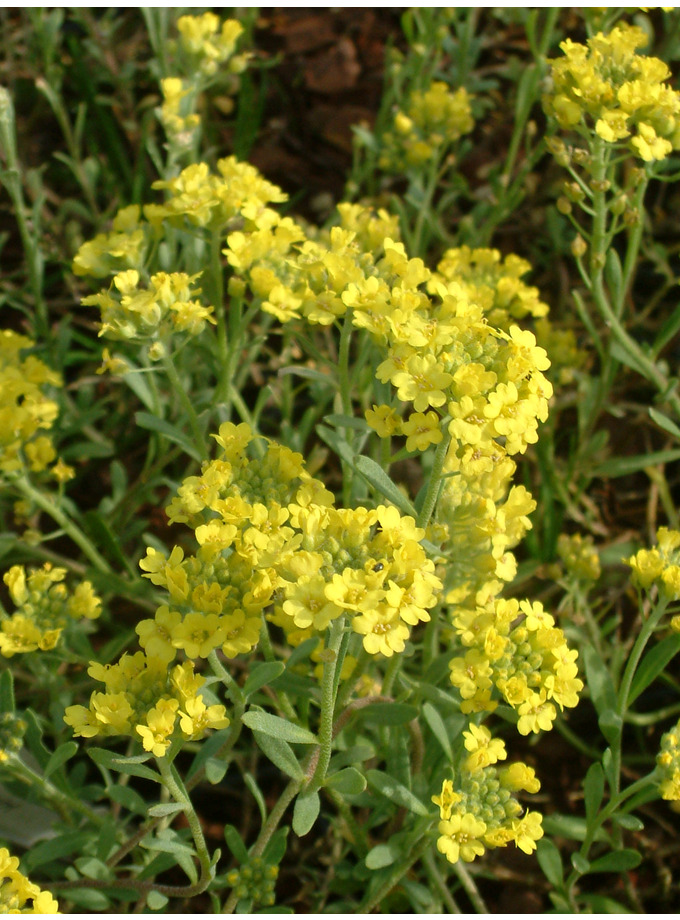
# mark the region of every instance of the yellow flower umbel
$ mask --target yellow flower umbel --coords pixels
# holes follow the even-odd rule
[[[500,769],[496,764],[507,757],[503,740],[493,738],[486,727],[470,724],[463,734],[465,747],[468,753],[457,770],[455,780],[444,780],[441,794],[432,798],[433,803],[439,806],[440,813],[438,849],[451,863],[472,861],[489,849],[507,845],[511,842],[528,854],[536,849],[536,843],[543,835],[541,814],[534,812],[526,812],[513,794],[522,790],[532,793],[539,791],[540,785],[532,769],[521,762]]]
[[[99,306],[102,320],[99,335],[116,340],[166,343],[174,334],[197,335],[204,330],[206,322],[215,323],[212,307],[203,305],[195,298],[202,292],[193,286],[198,275],[189,276],[184,273],[170,273],[160,272],[152,276],[146,288],[140,286],[140,275],[137,270],[131,269],[115,275],[111,289],[83,298],[81,304]]]
[[[87,581],[82,582],[71,592],[64,583],[67,569],[54,567],[46,562],[41,569],[33,569],[27,574],[23,566],[15,565],[2,577],[17,609],[13,614],[0,620],[0,653],[9,658],[15,654],[31,652],[39,649],[45,651],[55,648],[63,631],[69,624],[82,618],[95,619],[101,614],[101,601],[94,592],[92,584]]]
[[[637,50],[648,45],[648,37],[642,28],[621,23],[608,34],[598,33],[584,45],[567,40],[560,45],[565,57],[552,61],[553,91],[543,99],[546,111],[555,117],[562,128],[571,129],[586,135],[593,130],[605,143],[626,144],[637,157],[647,162],[665,159],[673,149],[680,147],[680,94],[666,83],[671,74],[666,64],[659,59],[637,54]]]
[[[141,622],[137,628],[143,648],[170,661],[180,648],[190,658],[206,657],[217,647],[229,658],[250,651],[258,642],[263,611],[285,630],[294,645],[315,632],[324,632],[331,621],[346,615],[369,653],[388,657],[403,650],[412,626],[428,620],[441,584],[420,542],[426,536],[411,517],[402,517],[396,508],[381,505],[376,508],[335,509],[331,493],[305,470],[302,456],[270,440],[261,457],[249,447],[256,440],[247,424],[224,423],[214,437],[222,450],[218,459],[205,463],[201,475],[186,478],[168,509],[170,520],[189,523],[201,548],[187,559],[177,546],[169,557],[151,548],[140,564],[152,582],[169,590],[170,605],[159,608],[154,619]]]
[[[600,577],[601,571],[599,556],[593,545],[593,539],[589,535],[573,534],[575,535],[560,534],[557,544],[557,551],[568,572],[576,581],[585,582],[594,582]]]
[[[657,546],[649,550],[641,550],[626,561],[633,571],[633,583],[644,590],[649,590],[653,585],[657,586],[661,595],[668,601],[680,600],[680,532],[662,527],[657,530]]]
[[[464,656],[450,661],[451,683],[458,688],[462,699],[461,711],[468,713],[494,710],[498,701],[495,691],[518,712],[518,731],[524,735],[550,729],[557,715],[557,709],[576,707],[583,683],[577,676],[577,652],[568,648],[563,631],[554,625],[554,620],[538,602],[497,599],[484,607],[460,612],[453,621],[462,645],[468,649]]]
[[[0,330],[0,475],[18,472],[25,468],[37,473],[44,470],[57,458],[50,438],[43,433],[51,428],[58,414],[58,404],[46,395],[43,389],[48,386],[59,387],[62,379],[34,355],[21,356],[35,344],[29,339],[11,330]]]
[[[73,728],[75,735],[88,738],[98,736],[127,735],[141,742],[144,749],[157,757],[164,757],[173,740],[196,740],[201,738],[206,730],[226,728],[229,724],[223,705],[206,705],[200,692],[206,679],[195,673],[191,661],[176,665],[169,671],[167,658],[137,652],[133,655],[124,654],[116,665],[106,666],[93,662],[88,670],[90,676],[105,684],[105,691],[92,692],[89,707],[76,705],[66,708],[64,721]]]
[[[392,172],[399,172],[420,166],[442,156],[455,141],[472,130],[474,126],[470,104],[470,97],[466,89],[462,87],[454,91],[445,82],[435,81],[424,91],[413,91],[402,109],[395,114],[390,131],[385,133],[380,140],[381,155],[379,161],[380,169]]]
[[[2,846],[0,850],[0,913],[55,914],[60,913],[58,903],[48,891],[43,891],[19,871],[19,859],[10,855],[8,850]]]
[[[680,722],[673,729],[665,733],[662,737],[659,751],[656,760],[659,793],[663,799],[672,802],[671,808],[675,811],[680,811]]]

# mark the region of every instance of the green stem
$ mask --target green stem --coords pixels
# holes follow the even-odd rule
[[[235,706],[244,704],[244,696],[242,690],[220,661],[216,651],[213,649],[209,654],[208,659],[214,674],[221,680],[225,687],[230,700]]]
[[[301,780],[291,780],[286,787],[274,806],[261,830],[257,840],[250,851],[250,858],[261,856],[265,849],[267,844],[275,832],[286,810],[300,790],[302,784]],[[239,903],[239,898],[233,890],[222,909],[223,914],[232,914]]]
[[[321,687],[321,711],[318,735],[320,750],[317,764],[311,781],[308,788],[309,793],[317,791],[323,784],[331,757],[333,737],[333,725],[337,692],[336,671],[342,668],[342,661],[339,653],[343,637],[345,623],[343,615],[331,622],[326,645],[323,653],[324,657],[323,672]]]
[[[432,516],[439,494],[443,469],[451,440],[451,436],[448,431],[448,417],[442,420],[441,424],[444,429],[444,437],[437,447],[434,457],[425,497],[417,521],[417,527],[426,528]]]
[[[72,815],[74,811],[84,816],[93,824],[98,827],[105,827],[109,821],[107,817],[98,813],[87,804],[76,796],[70,796],[59,789],[43,776],[32,769],[17,756],[11,756],[7,764],[8,769],[16,778],[37,790],[38,794],[58,811],[64,821],[72,824]]]
[[[181,804],[192,834],[201,870],[201,877],[195,887],[195,894],[199,894],[206,889],[212,880],[213,874],[210,856],[200,822],[187,791],[177,771],[166,757],[155,758],[165,786],[177,803]]]
[[[4,184],[11,199],[26,259],[30,286],[34,301],[36,318],[35,338],[48,338],[49,327],[46,303],[43,292],[44,264],[38,241],[38,228],[32,226],[28,216],[22,188],[20,164],[17,153],[15,112],[10,94],[4,87],[0,87],[0,148],[4,151],[6,162],[6,169],[0,169],[0,182]]]
[[[447,908],[449,913],[454,914],[458,914],[463,913],[456,902],[438,868],[433,852],[430,849],[425,855],[423,860],[432,884],[437,890]]]
[[[107,562],[100,554],[90,540],[76,524],[66,514],[61,508],[52,502],[49,497],[33,487],[26,477],[19,477],[13,483],[24,496],[34,503],[54,520],[74,543],[80,548],[95,568],[101,572],[109,574],[113,571]]]
[[[646,645],[666,611],[668,600],[664,598],[660,598],[656,606],[644,622],[631,651],[629,655],[619,689],[617,700],[617,710],[623,719],[628,708],[630,691],[637,667]]]
[[[195,445],[200,455],[207,458],[210,452],[193,405],[183,385],[170,354],[166,352],[162,359],[164,369],[173,389],[180,401],[190,425],[193,435]]]
[[[488,914],[489,910],[479,890],[471,876],[460,860],[453,865],[453,870],[477,912],[481,914]]]

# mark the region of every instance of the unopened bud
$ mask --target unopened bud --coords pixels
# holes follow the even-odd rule
[[[562,196],[557,199],[556,205],[559,212],[565,215],[569,215],[572,211],[572,204],[566,197]]]
[[[604,192],[608,191],[611,186],[610,181],[606,179],[600,180],[592,179],[590,184],[593,191],[600,192]]]
[[[640,220],[640,216],[638,208],[628,208],[624,211],[623,218],[624,224],[628,227],[632,227],[638,224]]]
[[[572,255],[576,258],[582,258],[587,251],[587,244],[580,234],[578,234],[571,243],[571,249]]]

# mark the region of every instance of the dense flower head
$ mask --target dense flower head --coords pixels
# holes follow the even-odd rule
[[[661,737],[660,749],[656,759],[658,783],[659,792],[662,798],[673,803],[671,807],[675,810],[680,810],[680,722]]]
[[[55,648],[63,632],[70,624],[83,618],[96,619],[101,614],[101,602],[89,581],[83,581],[72,591],[64,584],[66,569],[45,563],[42,568],[28,571],[21,565],[12,566],[3,577],[16,608],[15,613],[0,620],[0,653],[6,657],[38,650],[46,651]]]
[[[278,866],[267,863],[262,856],[249,857],[249,861],[238,869],[231,870],[226,876],[226,881],[233,889],[235,895],[239,900],[252,899],[253,904],[261,904],[266,907],[275,904],[275,886],[279,871]]]
[[[390,130],[384,133],[380,139],[380,150],[379,167],[384,170],[398,172],[430,162],[435,156],[439,156],[463,135],[469,133],[474,127],[470,103],[470,97],[466,89],[462,87],[454,91],[444,82],[434,80],[425,91],[415,90],[408,97],[402,109],[396,112]]]
[[[152,188],[167,190],[168,196],[164,204],[144,206],[144,215],[152,225],[158,226],[167,218],[173,225],[182,226],[185,218],[193,225],[222,228],[231,220],[242,215],[247,218],[253,220],[263,213],[267,202],[284,202],[287,197],[278,187],[264,179],[255,167],[232,156],[218,160],[216,175],[206,163],[196,163],[187,167],[177,176],[167,180],[159,180],[153,183]]]
[[[559,45],[565,57],[552,61],[553,91],[543,99],[546,111],[555,117],[561,127],[582,132],[594,130],[598,136],[608,143],[625,142],[636,156],[647,162],[663,159],[680,146],[680,94],[666,83],[671,74],[668,66],[659,59],[638,54],[637,50],[648,45],[648,35],[639,27],[621,23],[608,34],[598,33],[584,45],[567,39]]]
[[[43,433],[51,428],[58,414],[58,404],[44,392],[46,387],[58,387],[61,383],[61,378],[34,355],[25,354],[34,344],[30,339],[11,330],[0,330],[0,473],[12,473],[27,468],[34,472],[44,471],[57,457],[56,452],[49,436]]]
[[[196,298],[201,291],[193,285],[199,275],[190,276],[184,273],[173,273],[159,272],[151,277],[147,287],[140,286],[140,273],[133,268],[116,274],[109,289],[82,299],[82,304],[97,306],[101,309],[101,326],[99,335],[116,340],[130,340],[139,342],[166,341],[175,333],[183,333],[190,336],[198,335],[205,327],[206,322],[215,323],[212,307],[203,306]]]
[[[486,319],[491,325],[507,330],[512,323],[529,316],[536,318],[546,316],[549,308],[541,299],[537,288],[529,286],[520,279],[532,269],[528,261],[513,254],[503,258],[498,250],[483,248],[472,249],[466,245],[459,248],[447,250],[439,263],[430,286],[435,287],[442,279],[446,282],[456,282],[464,287],[469,300],[481,306]]]
[[[75,735],[88,738],[98,736],[127,735],[142,743],[144,749],[157,757],[163,757],[174,740],[198,740],[209,729],[221,729],[230,725],[224,707],[219,704],[207,705],[201,692],[206,680],[194,671],[193,662],[186,661],[169,669],[167,659],[139,651],[132,655],[126,654],[115,664],[106,666],[92,661],[88,671],[91,677],[105,685],[105,690],[92,692],[89,706],[76,705],[66,708],[64,721],[73,728]]]
[[[346,615],[369,653],[388,656],[403,650],[412,626],[430,619],[428,610],[435,605],[441,584],[422,546],[424,531],[392,507],[335,509],[332,494],[306,471],[302,456],[272,441],[254,437],[247,424],[223,423],[214,439],[222,449],[220,457],[204,464],[201,476],[187,477],[167,510],[171,521],[187,522],[194,530],[201,549],[188,559],[177,546],[169,557],[151,548],[140,564],[150,580],[168,590],[172,609],[162,606],[153,620],[138,625],[142,646],[171,660],[179,648],[189,657],[204,657],[219,646],[228,658],[250,650],[258,641],[262,612],[285,630],[294,645],[313,633],[323,632],[332,620]]]
[[[633,571],[633,583],[645,590],[649,590],[655,584],[658,588],[660,593],[668,600],[680,600],[680,532],[662,526],[657,532],[657,545],[649,550],[643,549],[626,561]]]
[[[523,485],[513,486],[512,479],[516,469],[516,463],[495,445],[489,447],[479,446],[459,446],[449,451],[444,468],[448,475],[440,498],[439,519],[447,523],[447,533],[441,549],[447,556],[445,596],[448,603],[465,606],[484,606],[516,573],[516,561],[511,551],[531,527],[530,515],[537,504]]]
[[[227,19],[221,22],[215,13],[208,12],[201,15],[186,15],[179,18],[176,25],[180,35],[178,43],[180,52],[188,59],[186,66],[189,71],[193,68],[206,75],[213,75],[220,65],[226,66],[232,73],[239,73],[246,67],[248,56],[244,54],[235,55],[237,43],[244,31],[243,25],[235,19]]]
[[[482,608],[461,610],[455,618],[454,627],[462,645],[467,648],[465,655],[453,658],[449,664],[451,683],[459,689],[461,697],[461,711],[468,713],[494,710],[498,703],[498,695],[518,713],[518,732],[524,735],[550,729],[557,715],[557,709],[576,707],[583,683],[577,676],[577,652],[568,648],[563,632],[555,626],[553,617],[544,610],[540,602],[497,599]]]
[[[497,762],[507,758],[504,742],[493,738],[486,727],[470,724],[463,737],[467,755],[461,762],[453,780],[444,780],[440,795],[432,798],[433,803],[439,806],[440,815],[438,849],[452,864],[461,859],[469,863],[489,849],[507,845],[511,842],[528,854],[536,849],[536,841],[543,836],[541,815],[536,812],[526,812],[513,794],[521,790],[535,794],[541,788],[532,768],[522,763],[514,763],[506,767],[498,767]]]
[[[11,855],[7,848],[0,847],[0,913],[55,914],[60,913],[58,904],[49,891],[41,890],[38,885],[31,882],[19,869],[19,859]]]

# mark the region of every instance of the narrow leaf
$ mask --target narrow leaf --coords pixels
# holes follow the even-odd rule
[[[422,709],[424,717],[427,723],[448,759],[453,761],[453,753],[444,721],[438,711],[430,702],[424,702]]]
[[[367,783],[375,790],[393,802],[408,809],[416,814],[423,816],[430,814],[429,809],[408,789],[392,777],[378,770],[369,770],[366,775]]]
[[[52,754],[44,769],[45,777],[48,777],[57,770],[77,753],[79,749],[78,744],[73,741],[69,741],[60,745]]]
[[[187,455],[200,462],[204,459],[188,437],[172,424],[149,413],[140,411],[135,414],[135,421],[138,426],[143,429],[153,431],[163,436],[168,440],[178,444],[184,451]]]
[[[317,738],[313,733],[306,729],[277,716],[258,710],[252,709],[243,715],[242,720],[251,730],[260,732],[271,737],[292,743],[311,744],[317,743]]]
[[[368,456],[357,456],[354,463],[355,470],[366,479],[368,483],[374,487],[378,493],[395,505],[403,513],[416,519],[417,513],[413,505],[378,463]]]
[[[366,779],[355,767],[347,767],[327,777],[325,785],[344,795],[357,795],[365,790],[367,783]]]
[[[165,803],[152,806],[148,809],[148,814],[154,817],[164,817],[175,814],[178,812],[183,810],[183,805],[179,803],[176,802],[172,803]]]
[[[419,711],[417,707],[407,704],[401,703],[381,702],[379,703],[372,703],[357,711],[357,716],[370,724],[381,725],[401,725],[410,722],[418,717]]]
[[[664,430],[672,435],[677,439],[680,440],[680,428],[670,419],[652,407],[648,407],[649,416]]]
[[[284,740],[253,729],[255,741],[267,758],[292,779],[304,780],[304,773],[290,745]]]
[[[13,683],[13,675],[11,670],[8,668],[0,674],[0,713],[5,713],[14,714],[15,710],[15,705]]]
[[[642,859],[641,855],[638,851],[631,849],[624,849],[619,851],[611,852],[593,861],[590,865],[589,872],[613,872],[618,873],[625,872],[637,867],[641,863]]]
[[[225,841],[235,859],[240,863],[246,863],[248,860],[248,851],[237,829],[232,824],[227,824],[224,829],[224,833]]]
[[[583,654],[587,685],[596,711],[600,716],[606,709],[615,710],[617,703],[616,692],[610,675],[601,657],[592,646],[587,646]]]
[[[243,693],[246,699],[264,686],[269,684],[278,677],[285,671],[285,663],[273,661],[271,662],[263,662],[255,666],[246,681],[243,687]]]
[[[604,778],[604,772],[600,763],[597,762],[592,764],[588,770],[584,783],[584,794],[586,817],[589,822],[593,821],[603,800],[605,779]]]
[[[638,698],[643,691],[659,677],[669,663],[680,650],[680,635],[674,634],[657,643],[643,658],[638,666],[632,683],[627,702],[629,706]]]
[[[367,868],[374,870],[380,869],[393,864],[398,859],[400,854],[393,849],[389,844],[381,844],[372,848],[367,855],[365,859]]]
[[[563,868],[562,859],[559,850],[552,840],[545,837],[542,840],[538,841],[536,854],[538,862],[546,878],[554,888],[561,888],[563,883]]]
[[[149,779],[155,782],[161,783],[161,778],[158,773],[140,763],[132,758],[126,758],[116,754],[106,749],[95,747],[89,749],[89,755],[96,764],[105,768],[129,775],[133,775],[142,778]]]
[[[320,811],[320,798],[318,792],[314,792],[310,794],[298,796],[295,803],[292,824],[294,832],[300,837],[306,835],[311,829],[316,821]]]

